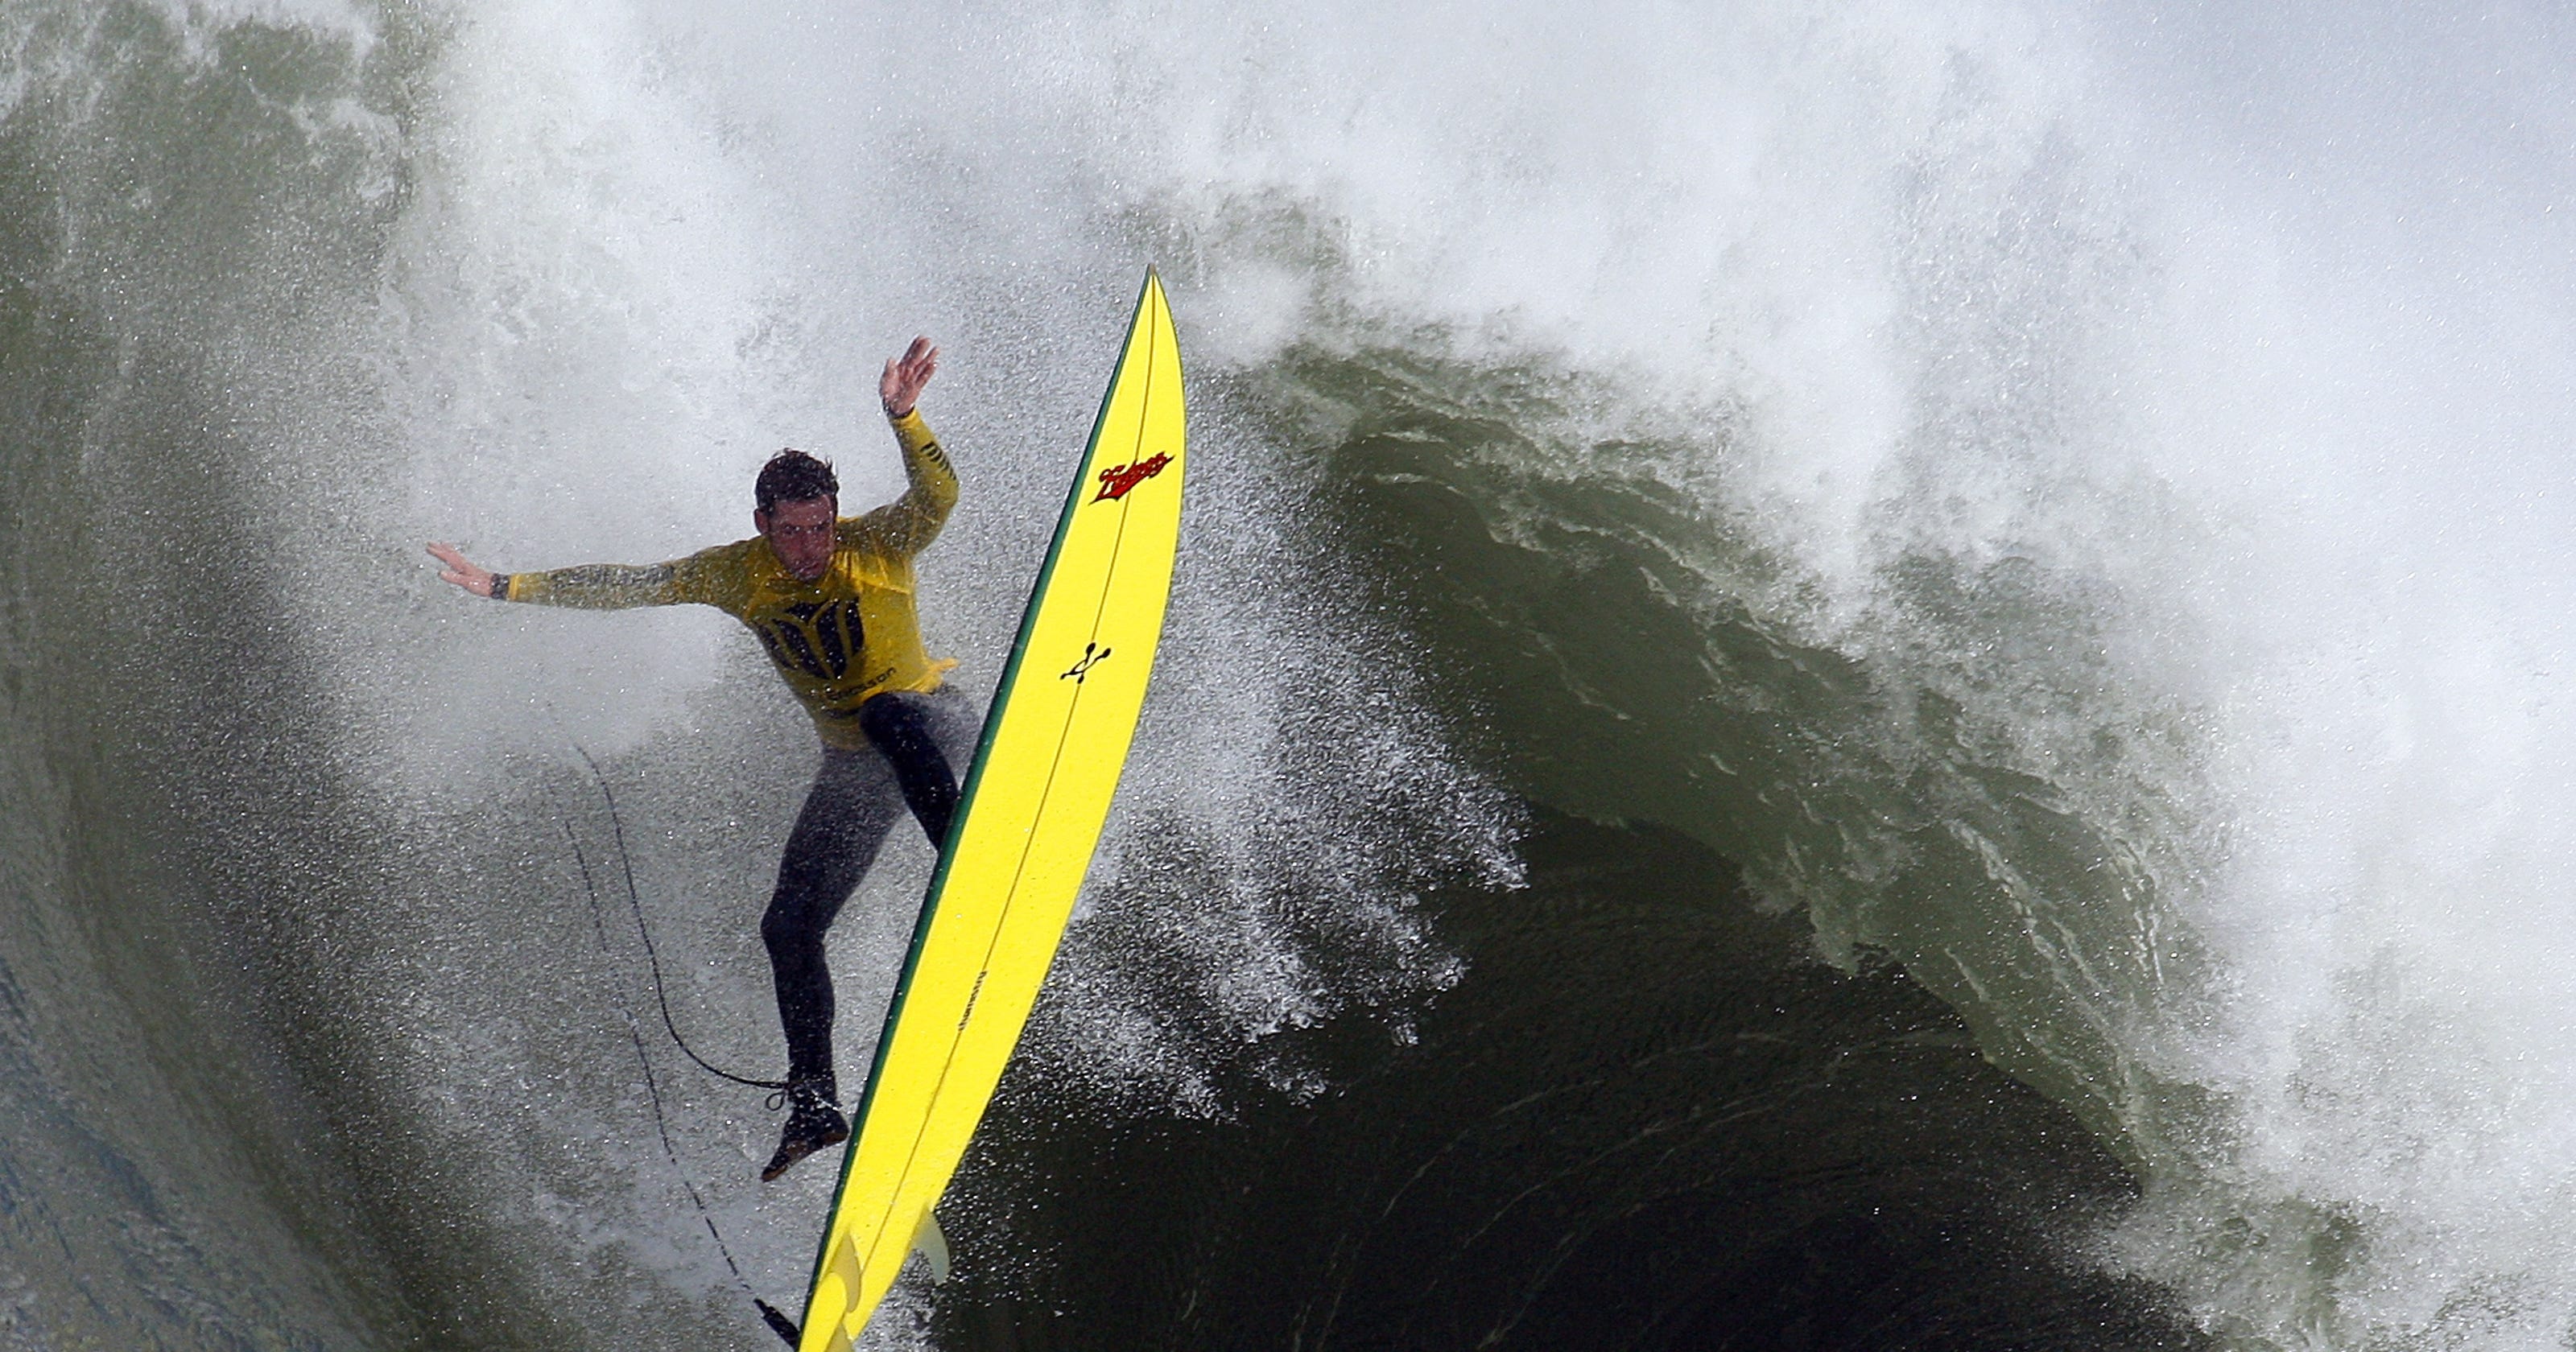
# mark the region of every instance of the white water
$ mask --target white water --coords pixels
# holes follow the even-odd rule
[[[571,556],[662,557],[741,528],[719,505],[776,443],[832,444],[867,418],[872,362],[918,328],[950,344],[948,436],[962,446],[1075,437],[1137,261],[1162,260],[1203,368],[1257,363],[1285,343],[1393,336],[1428,321],[1460,356],[1551,359],[1610,382],[1561,435],[1727,419],[1724,450],[1668,470],[1796,561],[1813,590],[1761,602],[1804,633],[1901,662],[1908,635],[1878,628],[1884,565],[1910,551],[2032,559],[2111,598],[2112,703],[2195,730],[2183,779],[2139,787],[2100,767],[2067,776],[2089,805],[2170,793],[2191,818],[2161,856],[2160,905],[2220,960],[2194,990],[2139,992],[2120,1054],[2165,1082],[2214,1091],[2219,1121],[2134,1121],[2153,1165],[2149,1205],[2103,1242],[2105,1261],[2169,1281],[2211,1325],[2284,1346],[2563,1347],[2576,1320],[2576,1059],[2566,1035],[2576,706],[2569,701],[2571,318],[2569,24],[2546,10],[2308,9],[1632,3],[1581,7],[1307,5],[1263,17],[1166,5],[906,8],[490,3],[463,15],[440,61],[377,334],[405,487],[382,524],[457,533],[503,567],[531,540]],[[681,723],[722,668],[722,625],[677,615],[544,637],[441,620],[339,677],[352,690],[413,670],[385,729],[417,758],[393,797],[456,772],[499,774],[467,712],[540,686],[602,750]],[[1026,553],[1010,512],[1052,490],[1005,477],[992,516],[960,518],[959,555]],[[997,631],[1010,600],[956,569],[953,644]],[[1203,598],[1200,641],[1285,618]],[[1240,1025],[1302,1016],[1286,982],[1241,1001]],[[1191,754],[1234,771],[1268,753],[1212,734]],[[1287,682],[1235,693],[1253,727]],[[258,19],[334,23],[284,3],[242,7]],[[862,446],[842,453],[852,479],[889,472]]]

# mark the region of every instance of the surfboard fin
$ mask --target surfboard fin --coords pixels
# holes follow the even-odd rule
[[[932,1209],[925,1208],[920,1225],[914,1237],[912,1248],[926,1260],[934,1284],[945,1283],[951,1271],[949,1248]]]

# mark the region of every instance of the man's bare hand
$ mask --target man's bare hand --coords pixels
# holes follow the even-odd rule
[[[919,395],[937,369],[939,350],[925,337],[917,336],[901,357],[887,361],[880,383],[881,402],[889,416],[899,418],[912,412]]]
[[[471,563],[454,546],[440,542],[429,542],[426,551],[446,566],[439,575],[442,580],[452,583],[478,596],[491,597],[496,575]]]

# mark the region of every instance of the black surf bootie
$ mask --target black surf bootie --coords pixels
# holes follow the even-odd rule
[[[822,1081],[802,1080],[793,1082],[779,1093],[790,1111],[776,1151],[760,1174],[762,1182],[772,1181],[809,1154],[846,1141],[850,1133],[846,1119],[838,1109],[831,1086]]]

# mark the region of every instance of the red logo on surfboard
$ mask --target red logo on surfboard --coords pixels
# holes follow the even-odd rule
[[[1102,486],[1094,502],[1119,500],[1139,483],[1158,474],[1172,462],[1168,454],[1158,453],[1150,458],[1130,464],[1103,469],[1098,475]]]

